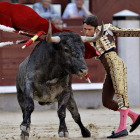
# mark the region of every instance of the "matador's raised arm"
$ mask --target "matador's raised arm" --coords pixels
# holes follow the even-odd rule
[[[140,29],[136,29],[132,28],[134,29],[128,28],[119,28],[112,25],[110,25],[109,30],[111,30],[112,31],[114,36],[127,37],[140,37]]]
[[[104,31],[107,31],[110,35],[114,36],[127,37],[140,37],[140,29],[136,29],[132,28],[134,29],[130,28],[119,28],[115,26],[114,26],[111,24],[105,24],[104,27]],[[98,27],[100,31],[101,26],[98,26]]]

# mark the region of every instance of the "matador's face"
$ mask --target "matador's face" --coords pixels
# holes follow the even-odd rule
[[[95,28],[94,26],[88,25],[85,23],[83,25],[83,31],[85,35],[86,36],[90,37],[94,36],[95,33],[97,29],[97,27]]]

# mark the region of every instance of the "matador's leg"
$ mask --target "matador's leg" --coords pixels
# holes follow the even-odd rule
[[[102,100],[103,106],[109,109],[111,109],[115,111],[117,111],[119,106],[118,107],[118,102],[117,102],[114,100],[113,99],[115,92],[113,86],[113,85],[110,74],[108,73],[107,72],[103,86],[102,96]]]
[[[126,129],[126,121],[129,110],[129,103],[127,93],[127,84],[126,79],[127,69],[125,63],[117,56],[116,52],[111,52],[106,55],[107,61],[110,67],[110,73],[113,84],[113,85],[117,98],[119,109],[118,111],[120,112],[120,123],[118,128],[116,132],[109,136],[107,137],[110,138],[115,138],[124,136],[128,135],[128,133]]]
[[[117,111],[118,109],[118,103],[114,100],[113,99],[115,93],[111,77],[110,72],[110,64],[111,62],[107,59],[109,59],[108,54],[107,52],[106,54],[105,54],[100,57],[101,63],[102,63],[104,67],[106,72],[106,76],[104,81],[102,95],[102,101],[103,105],[109,109],[113,109],[111,110]]]
[[[126,77],[127,73],[127,69],[125,64],[122,60],[122,59],[117,56],[116,52],[111,52],[106,54],[105,55],[105,56],[107,60],[108,64],[110,67],[110,73],[113,85],[117,99],[119,107],[119,109],[129,107],[129,103],[127,93],[127,80],[126,82],[127,76]]]
[[[130,125],[131,127],[130,132],[133,132],[140,124],[140,115],[136,113],[129,109],[128,112],[128,116],[132,119],[133,123],[134,124]],[[124,75],[125,79],[128,77],[125,75],[127,74],[126,69],[124,69]],[[126,92],[125,93],[124,98],[128,98],[127,95],[127,89],[128,88],[126,88]],[[128,87],[127,86],[127,81],[125,80],[126,87]]]
[[[101,57],[101,61],[103,64],[107,73],[107,76],[105,80],[104,86],[105,88],[103,88],[103,94],[104,92],[106,93],[102,95],[105,95],[109,96],[109,94],[107,95],[106,92],[108,91],[104,89],[107,87],[109,88],[111,87],[110,91],[109,91],[110,93],[113,92],[112,87],[113,86],[115,91],[117,97],[118,105],[119,109],[118,110],[120,113],[120,124],[118,130],[114,133],[111,135],[107,137],[110,138],[114,138],[128,135],[128,133],[126,129],[126,123],[127,115],[129,115],[133,121],[133,123],[131,126],[130,132],[134,131],[138,126],[140,123],[140,115],[132,111],[127,107],[129,107],[129,103],[127,93],[127,69],[125,63],[117,56],[116,52],[110,52],[105,54]],[[113,94],[110,94],[110,98],[112,98],[111,95],[113,96]],[[111,76],[111,80],[110,77],[109,76]],[[111,82],[109,81],[113,81]],[[112,86],[112,82],[113,84]]]

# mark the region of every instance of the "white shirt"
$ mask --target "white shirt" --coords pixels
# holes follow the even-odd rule
[[[82,17],[86,17],[86,13],[85,13],[84,9],[81,9],[79,12],[76,5],[76,3],[69,3],[66,7],[64,12],[62,18],[69,18],[70,13],[71,14],[74,14]]]

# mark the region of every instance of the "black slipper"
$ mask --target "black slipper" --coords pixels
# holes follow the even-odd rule
[[[116,132],[115,134],[113,130],[112,135],[106,137],[109,138],[116,138],[126,136],[128,135],[128,131],[125,129],[117,133]]]
[[[130,131],[128,132],[133,132],[140,124],[140,115],[139,115],[134,124],[130,125],[131,127]]]

